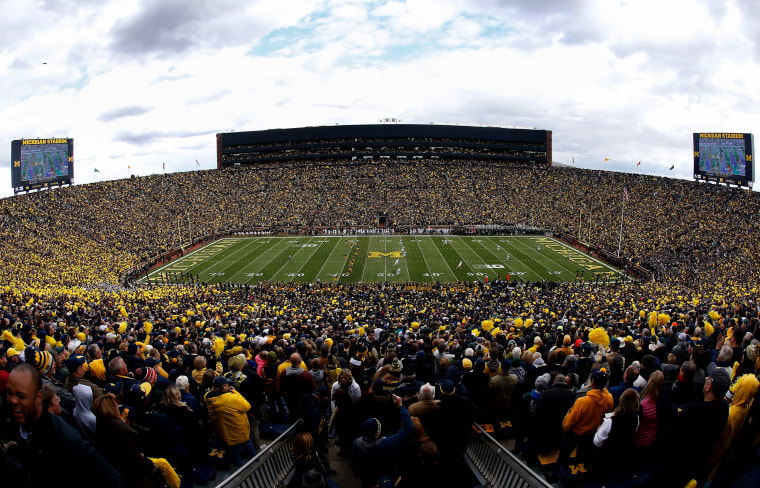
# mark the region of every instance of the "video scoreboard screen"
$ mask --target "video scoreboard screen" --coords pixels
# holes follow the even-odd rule
[[[744,133],[693,133],[694,153],[694,179],[705,179],[742,185],[746,186],[753,181],[753,152],[754,140],[752,134]]]
[[[73,139],[63,138],[52,138],[48,139],[25,139],[12,141],[11,151],[12,161],[12,184],[15,193],[62,184],[70,184],[73,177]]]

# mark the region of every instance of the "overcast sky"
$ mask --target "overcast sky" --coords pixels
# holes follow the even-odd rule
[[[579,167],[692,178],[692,132],[759,132],[759,119],[760,3],[755,0],[597,0],[419,0],[397,1],[324,0],[108,0],[46,1],[0,0],[0,146],[0,196],[10,196],[10,141],[18,138],[73,137],[76,184],[157,173],[183,171],[216,167],[215,133],[322,125],[376,123],[380,117],[401,117],[403,122],[528,127],[553,130],[554,161]]]

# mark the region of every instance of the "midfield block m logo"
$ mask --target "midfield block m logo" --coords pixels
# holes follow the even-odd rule
[[[369,258],[375,258],[386,257],[399,258],[403,257],[403,255],[401,251],[394,251],[386,253],[382,252],[377,252],[371,251],[367,254]]]

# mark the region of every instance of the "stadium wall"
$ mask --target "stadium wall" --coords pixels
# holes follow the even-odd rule
[[[550,166],[552,159],[552,132],[547,130],[449,125],[381,124],[366,125],[342,125],[225,133],[217,134],[217,167],[220,169],[237,165],[262,164],[280,162],[297,162],[327,164],[342,164],[372,160],[391,159],[427,159],[460,160],[475,159],[531,165]]]

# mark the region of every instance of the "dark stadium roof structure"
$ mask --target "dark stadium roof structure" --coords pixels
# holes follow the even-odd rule
[[[547,130],[455,125],[371,124],[367,125],[341,125],[224,133],[217,134],[217,165],[219,169],[239,164],[269,163],[278,161],[341,164],[356,160],[383,159],[409,159],[414,158],[460,160],[474,159],[535,165],[552,165],[552,132]]]

